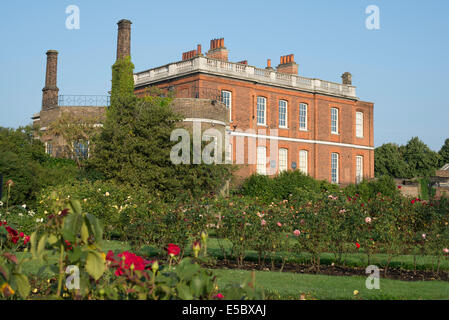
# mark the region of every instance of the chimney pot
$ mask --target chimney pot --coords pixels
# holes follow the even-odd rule
[[[198,44],[197,47],[197,55],[201,55],[201,44]]]
[[[346,72],[341,76],[342,78],[342,84],[347,85],[352,85],[352,74],[348,72]]]
[[[267,67],[270,68],[271,68],[271,59],[267,59]]]

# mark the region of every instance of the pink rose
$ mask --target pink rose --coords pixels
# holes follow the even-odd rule
[[[261,223],[262,226],[266,225],[266,221],[264,220],[262,220]]]
[[[371,223],[371,221],[372,221],[370,217],[366,217],[365,220],[366,223]]]
[[[300,235],[300,231],[298,230],[296,230],[293,232],[295,236],[299,236]]]
[[[282,224],[279,222],[276,224],[280,227],[282,227]]]

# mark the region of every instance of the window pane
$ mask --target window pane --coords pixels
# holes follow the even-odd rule
[[[334,133],[338,133],[338,109],[334,108],[331,108],[331,132]]]
[[[363,137],[363,113],[361,112],[356,112],[356,136],[359,137]]]
[[[299,170],[306,174],[308,173],[308,151],[304,150],[301,150],[299,153]]]
[[[334,183],[338,183],[338,154],[336,153],[332,153],[331,158],[331,181]]]
[[[258,147],[257,150],[257,173],[260,174],[265,175],[266,173],[266,148],[264,147]]]
[[[286,149],[279,149],[279,170],[280,172],[285,171],[288,169],[288,150]]]
[[[229,110],[229,113],[230,121],[232,121],[231,113],[232,111],[232,96],[231,92],[227,91],[221,91],[221,99],[223,103],[224,103]]]
[[[266,103],[266,99],[263,97],[257,97],[257,124],[260,124],[265,125],[265,117]]]
[[[75,142],[74,148],[75,154],[77,158],[86,159],[88,158],[88,141],[77,141],[79,142]]]
[[[300,130],[307,130],[307,104],[301,103],[299,107],[299,126]]]
[[[356,183],[358,183],[362,182],[363,178],[363,156],[357,156],[356,159]]]
[[[279,127],[287,127],[287,102],[283,100],[280,100],[279,103]]]

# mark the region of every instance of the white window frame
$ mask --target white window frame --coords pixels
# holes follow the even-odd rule
[[[331,108],[331,133],[334,134],[338,134],[339,130],[339,123],[338,125],[339,119],[339,110],[340,109],[332,107],[334,108]]]
[[[356,111],[356,137],[361,138],[363,138],[364,134],[364,127],[363,129],[364,123],[364,116],[363,112],[358,111],[357,113]]]
[[[331,182],[337,184],[339,183],[339,154],[337,153],[331,153]]]
[[[46,141],[45,144],[45,153],[51,156],[52,156],[53,146],[52,141]]]
[[[221,93],[221,99],[222,101],[226,106],[229,110],[229,121],[232,122],[232,92],[226,90],[222,90]],[[228,97],[226,97],[226,94],[228,94]]]
[[[256,169],[257,173],[262,175],[266,175],[267,171],[266,164],[267,166],[267,158],[266,151],[266,147],[262,146],[258,146],[260,147],[257,147],[257,160]]]
[[[280,148],[278,153],[279,171],[280,172],[287,171],[288,169],[288,149],[284,148]]]
[[[363,156],[356,156],[356,183],[359,183],[363,181]]]
[[[261,96],[258,96],[257,99],[257,107],[256,111],[257,125],[266,125],[266,98]],[[264,121],[263,122],[259,121],[260,119]]]
[[[308,151],[306,150],[300,150],[299,153],[298,169],[305,174],[308,174]]]
[[[231,165],[233,162],[233,147],[232,143],[229,143],[227,147],[228,148],[227,153],[228,159],[228,161]]]
[[[307,125],[308,109],[308,105],[305,103],[300,103],[299,106],[299,130],[303,131],[307,131]],[[303,113],[302,110],[302,109],[304,109]],[[303,117],[303,121],[301,120]],[[303,115],[301,114],[304,113]]]
[[[285,100],[279,100],[279,127],[282,128],[288,128],[288,102]],[[284,117],[283,122],[284,120],[284,124],[282,126],[281,121],[281,110],[285,108],[285,112],[283,113]]]

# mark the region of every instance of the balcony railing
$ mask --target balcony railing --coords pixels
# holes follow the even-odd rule
[[[68,107],[71,106],[83,106],[102,107],[106,107],[110,105],[110,96],[104,95],[58,95],[58,106]]]
[[[170,78],[196,72],[201,72],[224,75],[273,85],[292,87],[296,89],[353,98],[356,98],[356,91],[354,86],[331,82],[318,79],[307,78],[296,75],[283,73],[278,72],[242,64],[225,61],[200,56],[189,60],[178,62],[134,74],[134,80],[135,86],[141,86],[150,84]]]

